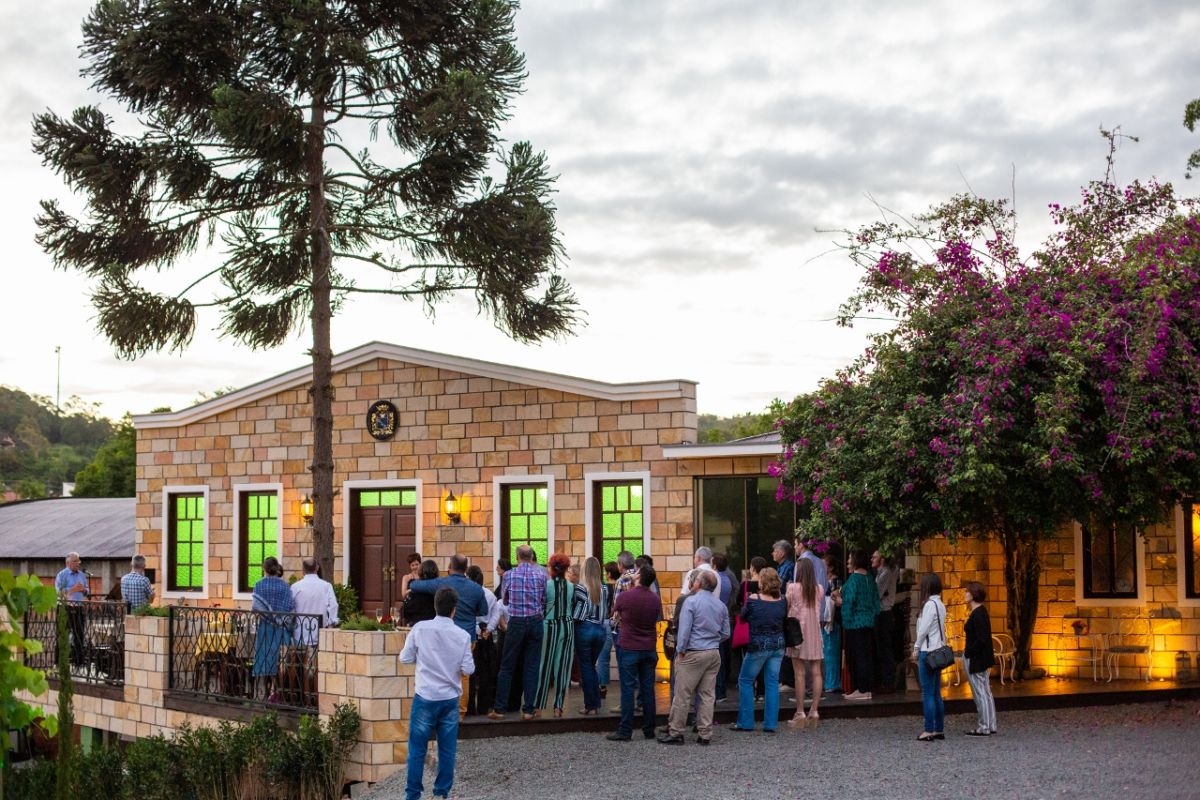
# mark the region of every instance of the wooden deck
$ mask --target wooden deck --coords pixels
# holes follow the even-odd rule
[[[998,712],[1090,706],[1200,698],[1200,682],[1180,683],[1169,681],[1115,680],[1111,682],[1045,678],[1002,685],[994,679],[992,685]],[[510,713],[505,720],[494,721],[482,716],[470,716],[460,725],[459,736],[464,739],[576,732],[605,732],[614,730],[619,714],[619,685],[615,679],[610,686],[599,716],[581,717],[582,693],[578,687],[571,687],[562,719],[554,718],[549,708],[533,721],[522,721],[520,713]],[[826,693],[820,707],[823,720],[921,714],[920,691],[910,689],[904,693],[876,694],[871,701],[847,701],[838,693]],[[973,713],[974,705],[965,678],[960,685],[950,684],[943,689],[947,714]],[[718,723],[734,722],[737,711],[736,685],[731,683],[727,700],[717,704],[715,718]],[[657,716],[663,723],[670,703],[667,683],[656,683]],[[795,712],[795,698],[790,688],[785,687],[781,702],[780,719],[786,719]],[[762,706],[759,702],[756,715],[761,720]]]

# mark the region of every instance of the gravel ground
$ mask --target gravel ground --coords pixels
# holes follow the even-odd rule
[[[478,800],[521,797],[578,798],[719,798],[943,798],[947,800],[1022,798],[1130,798],[1140,800],[1200,798],[1200,702],[1178,702],[1001,713],[996,737],[978,738],[962,735],[974,722],[973,714],[948,717],[945,741],[926,743],[914,741],[922,726],[916,717],[823,721],[818,731],[790,731],[783,724],[775,736],[718,729],[710,746],[669,747],[637,737],[630,743],[607,742],[602,735],[579,733],[460,741],[453,799]],[[403,770],[371,790],[369,800],[403,799]],[[426,793],[431,791],[433,772],[426,770]]]

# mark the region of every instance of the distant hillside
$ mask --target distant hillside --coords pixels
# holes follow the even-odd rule
[[[776,421],[782,416],[786,404],[776,397],[764,412],[758,413],[751,412],[727,417],[723,417],[711,414],[699,414],[697,420],[697,434],[700,443],[717,443],[746,437],[768,432],[772,430]]]
[[[116,428],[113,422],[99,415],[97,407],[72,396],[64,405],[60,413],[56,413],[53,402],[47,397],[30,395],[18,389],[0,386],[0,495],[14,493],[21,497],[58,496],[63,482],[74,482],[76,474],[91,461],[103,444],[113,437]]]

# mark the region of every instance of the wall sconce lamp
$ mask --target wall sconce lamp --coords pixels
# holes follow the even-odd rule
[[[311,527],[314,517],[314,505],[310,496],[306,494],[300,504],[300,515],[304,524]]]
[[[444,501],[444,512],[448,520],[454,524],[461,524],[460,502],[451,489]]]

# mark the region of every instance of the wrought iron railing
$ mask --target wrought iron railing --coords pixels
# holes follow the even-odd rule
[[[208,700],[230,701],[314,711],[317,705],[318,632],[322,618],[317,615],[174,606],[170,608],[168,686],[172,690],[198,696]]]
[[[58,663],[57,614],[66,611],[71,679],[78,682],[94,684],[123,685],[125,636],[124,621],[126,606],[121,602],[86,601],[61,603],[55,608],[43,613],[27,612],[24,621],[25,637],[40,642],[43,648],[41,653],[24,655],[26,666],[44,670],[52,677],[56,674]]]

